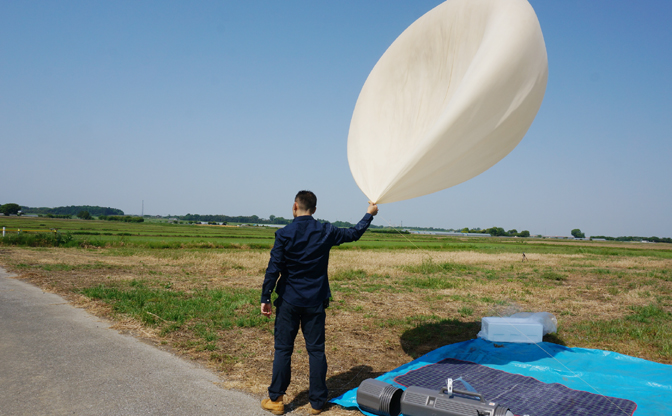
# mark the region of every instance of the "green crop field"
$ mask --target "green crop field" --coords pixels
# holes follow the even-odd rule
[[[122,222],[24,217],[0,217],[0,227],[7,227],[7,236],[14,236],[17,229],[46,231],[55,230],[61,234],[71,234],[72,240],[67,246],[97,247],[174,248],[227,248],[236,247],[269,249],[273,246],[275,228],[259,226],[229,226],[173,224],[163,222],[126,223]],[[583,241],[563,244],[549,244],[548,240],[525,238],[472,237],[464,238],[377,231],[366,232],[360,241],[342,246],[335,249],[417,249],[445,251],[476,251],[486,253],[591,254],[617,256],[647,256],[665,258],[672,258],[672,250],[669,244],[649,245],[640,243],[626,244]],[[30,231],[23,234],[36,234]]]

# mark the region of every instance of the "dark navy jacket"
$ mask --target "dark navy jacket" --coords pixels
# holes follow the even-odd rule
[[[300,216],[295,218],[292,223],[277,231],[262,289],[261,303],[270,303],[273,290],[277,285],[276,292],[282,300],[296,306],[312,307],[320,304],[331,296],[327,273],[330,248],[343,243],[357,241],[363,234],[369,226],[373,218],[368,212],[354,228],[339,228],[327,223],[320,223],[311,216]]]

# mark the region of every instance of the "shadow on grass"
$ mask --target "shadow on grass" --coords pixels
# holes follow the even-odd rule
[[[556,333],[551,333],[553,334],[548,334],[543,336],[543,341],[546,342],[552,343],[564,346],[568,346],[567,345],[563,339],[559,337]]]
[[[329,400],[339,396],[352,389],[359,386],[363,380],[370,378],[375,378],[385,373],[382,372],[374,372],[372,367],[366,365],[354,366],[349,370],[343,373],[337,374],[327,378],[326,382],[329,390]],[[289,407],[293,409],[309,404],[309,390],[303,390],[295,396]],[[328,402],[322,410],[326,410],[334,406],[338,406]]]
[[[480,330],[481,326],[480,321],[472,322],[463,322],[456,319],[451,319],[435,322],[420,324],[415,327],[404,332],[401,336],[400,340],[401,346],[405,353],[414,359],[419,357],[442,346],[474,339]]]
[[[415,327],[404,332],[401,336],[400,342],[403,349],[409,356],[415,359],[436,349],[447,345],[475,339],[481,328],[481,321],[469,322],[464,322],[454,319],[435,322],[420,324]],[[565,346],[566,342],[555,333],[543,336],[543,341]]]

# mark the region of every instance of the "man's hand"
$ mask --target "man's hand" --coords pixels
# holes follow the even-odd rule
[[[374,203],[370,201],[369,202],[369,206],[367,210],[367,213],[371,214],[373,216],[377,215],[378,211],[378,206]]]
[[[272,307],[271,303],[261,303],[261,309],[260,307],[261,313],[261,314],[267,317],[270,317],[272,314]]]

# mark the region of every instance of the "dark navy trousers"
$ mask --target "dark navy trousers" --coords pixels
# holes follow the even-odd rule
[[[328,392],[326,384],[327,363],[325,352],[325,304],[312,307],[303,307],[295,306],[278,299],[276,303],[275,334],[275,350],[272,380],[268,390],[270,398],[275,401],[281,395],[285,394],[291,380],[291,358],[294,347],[294,342],[300,326],[304,337],[307,351],[309,357],[309,365],[310,369],[309,376],[309,400],[313,409],[322,409],[327,402]]]

